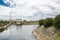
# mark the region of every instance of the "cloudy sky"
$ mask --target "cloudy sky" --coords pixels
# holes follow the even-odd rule
[[[12,19],[17,19],[15,18],[21,19],[19,18],[24,19],[32,19],[36,20],[49,17],[54,17],[59,14],[60,14],[60,0],[0,0],[0,19],[9,19],[9,18],[11,12]]]

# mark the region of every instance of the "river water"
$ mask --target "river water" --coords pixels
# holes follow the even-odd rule
[[[33,34],[32,36],[32,31],[39,25],[21,25],[23,26],[17,25],[12,25],[10,26],[2,32],[0,32],[0,40],[36,40],[34,36]]]

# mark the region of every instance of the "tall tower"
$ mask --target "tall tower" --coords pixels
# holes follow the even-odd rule
[[[11,22],[11,10],[10,12],[10,24]]]

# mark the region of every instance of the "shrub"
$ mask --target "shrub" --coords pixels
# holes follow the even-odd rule
[[[0,28],[0,32],[3,32],[4,30],[4,28]]]
[[[43,25],[44,21],[42,18],[40,21],[39,19],[39,26]]]
[[[0,20],[0,23],[4,23],[4,21],[2,20]]]
[[[53,26],[53,18],[46,18],[44,21],[44,25],[45,27],[49,27]]]
[[[57,15],[54,20],[54,25],[56,29],[60,29],[60,15]]]

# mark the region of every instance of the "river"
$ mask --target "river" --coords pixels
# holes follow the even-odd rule
[[[34,36],[33,34],[32,36],[32,31],[39,25],[21,25],[23,26],[17,25],[12,25],[10,26],[2,32],[0,32],[0,40],[36,40]]]

